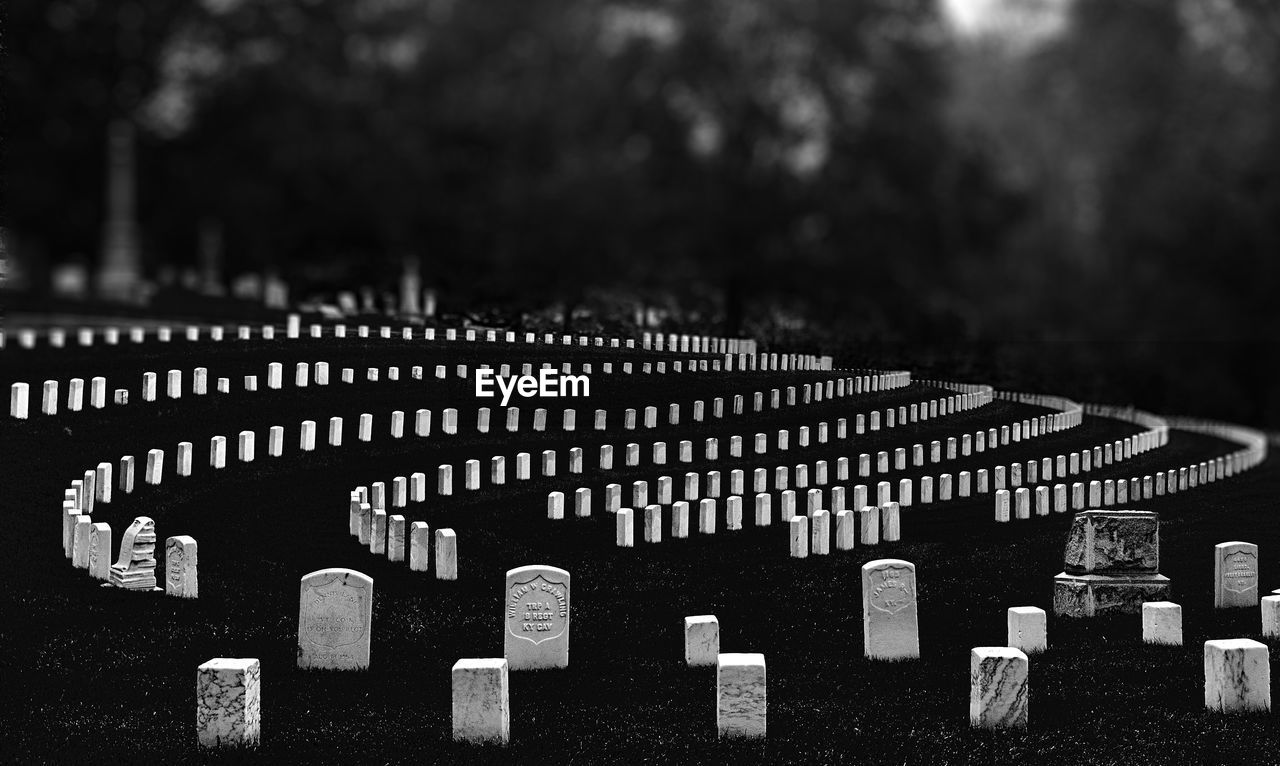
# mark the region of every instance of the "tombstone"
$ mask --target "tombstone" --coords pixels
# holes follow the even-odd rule
[[[511,670],[530,670],[567,667],[569,659],[570,602],[570,575],[566,570],[544,565],[532,565],[509,570],[506,577],[506,589],[504,655]]]
[[[660,505],[652,504],[645,507],[643,522],[643,538],[646,543],[660,543],[662,536],[662,509]]]
[[[196,723],[199,744],[205,748],[228,748],[251,747],[258,745],[260,737],[261,699],[261,677],[259,659],[214,658],[198,666],[196,697],[197,702]]]
[[[1170,580],[1159,574],[1159,519],[1157,513],[1141,511],[1107,511],[1095,510],[1076,513],[1064,553],[1065,571],[1056,576],[1054,582],[1054,611],[1057,616],[1086,617],[1117,613],[1136,614],[1141,611],[1143,602],[1168,600]]]
[[[301,578],[299,609],[297,666],[303,669],[361,670],[369,668],[373,586],[373,578],[353,570],[342,568],[329,568],[310,573]]]
[[[809,550],[808,516],[794,516],[789,520],[790,546],[790,556],[794,558],[807,558]]]
[[[10,410],[10,417],[17,419],[28,419],[29,413],[29,384],[25,383],[13,383],[11,387]]]
[[[880,510],[878,506],[868,505],[856,510],[859,532],[859,539],[862,545],[877,545],[880,541]]]
[[[1270,595],[1262,598],[1260,602],[1261,608],[1262,635],[1266,638],[1280,638],[1280,595]]]
[[[616,545],[619,547],[634,547],[634,516],[633,509],[627,508],[620,508],[616,511],[615,518],[615,529]]]
[[[1014,607],[1007,610],[1007,645],[1030,655],[1046,651],[1048,647],[1047,634],[1047,616],[1044,610],[1036,607]]]
[[[111,566],[109,573],[109,583],[113,586],[133,590],[157,590],[155,574],[156,563],[155,554],[155,546],[156,538],[153,520],[148,517],[142,516],[135,519],[122,535],[119,555],[115,564]]]
[[[672,504],[671,523],[671,537],[675,539],[686,539],[688,536],[689,524],[689,503],[686,501],[678,501]]]
[[[72,540],[71,544],[72,552],[72,567],[80,569],[88,569],[89,539],[93,523],[91,517],[82,514],[75,517],[72,529]]]
[[[684,617],[684,654],[686,664],[691,667],[716,665],[720,647],[718,619],[713,615],[702,615]]]
[[[197,543],[191,536],[181,535],[167,538],[165,547],[166,563],[165,588],[167,595],[183,598],[198,598],[197,555]]]
[[[885,542],[896,542],[900,540],[901,516],[899,503],[891,500],[880,507],[880,539]]]
[[[1144,643],[1161,645],[1182,646],[1183,642],[1182,613],[1181,605],[1166,601],[1142,603],[1142,634]]]
[[[110,557],[112,548],[111,539],[111,528],[108,523],[93,523],[89,531],[87,562],[87,568],[92,578],[108,582],[110,574]]]
[[[411,571],[424,572],[429,570],[431,538],[428,522],[417,521],[410,524],[409,545],[409,567]]]
[[[454,741],[507,744],[510,738],[510,725],[508,661],[504,659],[460,659],[452,666],[452,737]]]
[[[1006,523],[1010,521],[1010,497],[1008,489],[1000,489],[995,492],[995,521],[1001,523]]]
[[[387,517],[385,552],[389,561],[396,562],[403,561],[405,554],[405,524],[406,520],[403,515],[396,514]]]
[[[440,529],[435,532],[435,548],[434,552],[435,564],[435,579],[451,581],[458,579],[458,554],[456,533],[451,529]]]
[[[825,510],[814,511],[811,517],[811,539],[810,552],[814,555],[829,555],[831,534],[830,525],[830,513]]]
[[[862,566],[862,585],[864,648],[865,656],[870,659],[885,660],[913,659],[919,657],[919,646],[917,616],[915,566],[908,562],[896,559],[877,559]]]
[[[767,698],[766,667],[764,655],[757,653],[726,653],[717,655],[717,734],[719,738],[762,738],[766,736],[767,726]]]
[[[1028,657],[1021,650],[1009,647],[975,647],[971,652],[970,726],[974,728],[995,729],[1026,728],[1028,709]]]
[[[760,492],[755,496],[755,525],[762,527],[771,525],[771,497],[768,493]]]
[[[1269,712],[1271,708],[1270,687],[1269,650],[1265,644],[1249,639],[1207,640],[1204,645],[1204,691],[1205,707],[1212,711],[1226,713]]]
[[[700,534],[714,534],[716,529],[716,501],[712,498],[703,498],[699,504],[699,509],[698,530]]]
[[[1251,543],[1235,541],[1217,544],[1214,550],[1214,606],[1218,609],[1238,607],[1256,607],[1259,602],[1259,575],[1258,546]]]

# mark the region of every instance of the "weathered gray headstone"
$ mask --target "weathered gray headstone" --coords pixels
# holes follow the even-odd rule
[[[1054,578],[1054,612],[1060,616],[1085,617],[1111,613],[1139,614],[1144,602],[1168,600],[1169,579],[1159,574],[1159,516],[1153,512],[1093,510],[1076,513],[1064,555],[1066,570]]]

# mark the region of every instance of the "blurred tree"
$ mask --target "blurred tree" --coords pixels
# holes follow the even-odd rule
[[[980,135],[1009,183],[1035,202],[1008,255],[1022,258],[1029,268],[1016,281],[1031,300],[1064,296],[1062,324],[1077,332],[1168,337],[1273,337],[1280,329],[1270,295],[1276,283],[1275,253],[1279,251],[1277,111],[1280,77],[1280,7],[1252,0],[1130,0],[1073,0],[1065,27],[1029,48],[1003,30],[961,49],[952,115],[961,130]],[[1088,312],[1076,311],[1072,300],[1081,294],[1094,296]],[[1014,302],[1014,314],[1035,312]]]
[[[555,1],[353,0],[349,2],[205,0],[192,4],[128,4],[142,13],[148,34],[136,58],[146,66],[129,109],[150,133],[142,154],[141,205],[154,250],[172,261],[193,261],[195,231],[206,218],[224,221],[230,269],[274,267],[317,281],[385,280],[406,251],[426,255],[427,277],[456,297],[577,303],[592,284],[629,284],[639,291],[673,289],[693,298],[712,285],[731,329],[755,301],[772,296],[813,303],[813,313],[875,320],[878,303],[907,301],[909,289],[948,267],[948,257],[998,240],[1000,204],[975,153],[951,141],[940,116],[946,89],[938,55],[944,41],[933,0],[741,0]],[[20,202],[13,224],[60,257],[70,249],[95,251],[101,167],[98,131],[85,130],[73,155],[55,159],[35,133],[14,140],[26,159],[12,174],[25,185],[59,162],[74,168]],[[25,108],[63,122],[86,107],[81,93],[119,76],[117,61],[36,53],[11,77]],[[27,8],[22,20],[39,29],[39,51],[98,51],[117,33],[118,18],[88,0],[53,3],[101,23],[68,27],[59,14]],[[82,209],[58,234],[50,212],[61,198]],[[40,100],[56,80],[69,103]],[[99,125],[110,110],[94,106]]]
[[[106,126],[111,119],[133,113],[159,80],[158,54],[186,11],[183,4],[157,0],[122,0],[108,3],[91,0],[20,0],[5,3],[5,72],[4,146],[5,176],[2,211],[15,239],[14,256],[26,260],[37,282],[47,273],[50,260],[64,260],[74,255],[97,254],[100,246],[103,209]]]

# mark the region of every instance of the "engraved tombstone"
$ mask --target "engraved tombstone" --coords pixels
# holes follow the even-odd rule
[[[1258,546],[1251,543],[1235,541],[1215,545],[1214,596],[1214,608],[1255,607],[1259,604],[1258,576]]]
[[[862,567],[862,590],[864,637],[864,654],[870,659],[893,660],[919,658],[919,648],[917,614],[915,566],[907,561],[895,559],[880,559],[869,562]]]
[[[192,537],[183,535],[167,538],[165,547],[166,563],[165,590],[167,595],[185,598],[198,598],[197,561],[197,543]]]
[[[299,668],[347,670],[368,668],[370,660],[371,619],[373,595],[373,578],[356,571],[342,568],[329,568],[307,574],[301,579],[299,612],[297,664]]]
[[[570,615],[570,575],[566,570],[544,565],[531,565],[508,570],[506,578],[506,599],[504,615],[504,654],[511,670],[523,670],[568,667]]]

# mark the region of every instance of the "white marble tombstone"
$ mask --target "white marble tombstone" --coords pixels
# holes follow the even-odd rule
[[[1259,573],[1258,546],[1251,543],[1235,541],[1217,544],[1214,551],[1214,608],[1254,607],[1258,605],[1259,595]]]
[[[717,733],[719,738],[764,738],[767,731],[767,685],[765,656],[758,653],[724,653],[717,656]]]
[[[970,726],[975,728],[996,729],[1023,728],[1027,727],[1028,705],[1028,658],[1021,650],[1009,647],[975,647],[971,652]]]
[[[864,648],[865,656],[871,659],[891,660],[919,658],[915,566],[908,562],[896,559],[877,559],[862,566],[862,584]]]
[[[511,670],[526,670],[567,667],[569,658],[570,614],[570,575],[566,570],[544,565],[531,565],[508,570],[506,577],[506,595],[504,609],[504,654]]]
[[[1210,710],[1226,713],[1261,711],[1271,711],[1270,687],[1269,649],[1265,644],[1249,639],[1207,640],[1204,645],[1204,691],[1205,707]]]
[[[487,659],[461,659],[454,664],[451,671],[452,687],[452,736],[455,741],[506,744],[510,737],[510,719],[508,673],[508,663],[505,659],[491,658]]]
[[[165,546],[166,566],[165,584],[166,594],[183,598],[198,598],[197,558],[198,552],[197,542],[190,536],[182,535],[167,538]]]
[[[684,617],[684,643],[685,661],[688,666],[709,666],[716,665],[720,645],[718,620],[713,614]]]
[[[205,748],[256,747],[260,738],[261,696],[261,677],[259,660],[251,658],[213,658],[198,667],[196,695],[197,704],[196,723],[198,743]]]
[[[373,585],[373,578],[353,570],[342,568],[329,568],[310,573],[301,578],[299,609],[297,665],[303,669],[361,670],[369,668]]]

